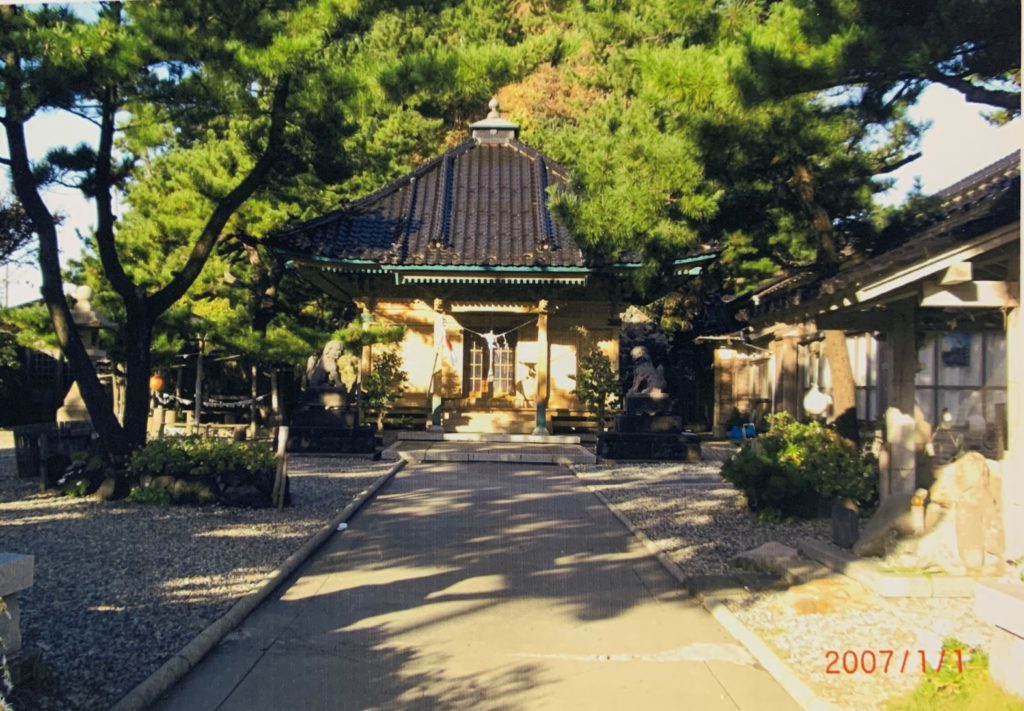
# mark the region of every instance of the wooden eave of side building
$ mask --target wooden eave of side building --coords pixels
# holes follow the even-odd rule
[[[777,324],[817,320],[820,327],[868,331],[876,326],[871,311],[896,301],[914,299],[921,308],[1011,308],[1019,301],[1019,281],[1009,278],[991,280],[967,278],[974,266],[1007,266],[1011,251],[1019,249],[1020,231],[1019,211],[1020,171],[1019,151],[939,193],[945,199],[930,223],[896,248],[855,264],[846,265],[835,277],[819,280],[811,270],[782,278],[747,297],[742,307],[750,326],[767,334]]]

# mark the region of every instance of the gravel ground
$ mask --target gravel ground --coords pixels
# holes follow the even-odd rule
[[[293,456],[290,462],[292,506],[282,511],[150,506],[123,502],[109,503],[36,493],[36,483],[15,477],[12,451],[0,452],[0,550],[33,554],[36,558],[34,586],[21,595],[23,644],[41,649],[49,677],[43,685],[19,685],[12,696],[18,710],[107,709],[244,595],[253,590],[297,548],[390,467],[390,463],[319,456]]]
[[[720,476],[721,460],[732,450],[731,445],[704,445],[705,461],[697,463],[675,462],[607,463],[573,467],[580,478],[600,491],[679,564],[688,575],[723,574],[734,570],[730,560],[737,554],[772,540],[792,546],[801,538],[827,536],[830,524],[821,520],[801,522],[763,523],[748,511],[739,493]]]
[[[839,575],[822,581],[775,592],[762,592],[730,602],[730,608],[744,624],[758,633],[820,697],[843,709],[877,709],[889,699],[907,692],[920,681],[920,650],[924,650],[928,665],[936,664],[944,638],[953,636],[971,645],[990,648],[990,629],[973,614],[973,599],[886,599]],[[736,554],[773,540],[794,547],[801,538],[829,539],[830,521],[763,523],[746,509],[738,492],[719,476],[721,463],[735,448],[727,443],[704,445],[704,463],[604,464],[574,467],[580,478],[603,493],[689,575],[724,574],[738,571],[730,562]],[[868,649],[878,664],[874,673],[844,673],[842,663],[843,652],[853,651],[860,657]],[[837,674],[826,674],[828,650],[838,653]],[[880,650],[894,650],[888,672],[883,672],[884,656]],[[904,652],[909,652],[907,666],[902,665]]]

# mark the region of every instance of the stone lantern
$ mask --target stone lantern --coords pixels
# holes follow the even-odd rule
[[[101,329],[113,329],[113,323],[103,315],[95,311],[90,303],[94,292],[89,286],[79,286],[74,293],[75,303],[72,309],[72,316],[74,324],[89,356],[95,362],[106,357],[106,352],[99,348],[99,333]],[[77,422],[89,422],[90,418],[77,382],[73,382],[56,417],[58,423]]]

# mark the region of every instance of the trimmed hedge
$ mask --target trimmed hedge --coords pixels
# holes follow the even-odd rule
[[[127,469],[130,483],[135,485],[132,499],[156,502],[162,497],[157,494],[146,494],[147,489],[165,490],[171,502],[196,504],[217,503],[232,506],[262,507],[269,506],[276,469],[274,452],[266,445],[211,438],[187,436],[165,438],[152,441],[131,456]]]

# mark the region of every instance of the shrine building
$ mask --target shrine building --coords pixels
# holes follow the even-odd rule
[[[518,125],[501,117],[496,99],[486,119],[471,124],[471,138],[370,195],[323,216],[290,227],[271,236],[271,246],[307,280],[328,295],[357,304],[365,321],[406,325],[404,340],[398,345],[408,377],[407,391],[395,411],[422,415],[427,426],[449,432],[474,432],[548,434],[557,426],[589,417],[575,394],[578,355],[587,339],[592,339],[619,369],[619,316],[630,294],[629,273],[640,266],[637,262],[606,263],[586,253],[549,209],[550,194],[570,189],[567,171],[544,155],[518,140]],[[681,278],[698,273],[711,254],[677,260],[674,272]],[[372,349],[365,349],[361,367],[365,374],[373,368]]]

